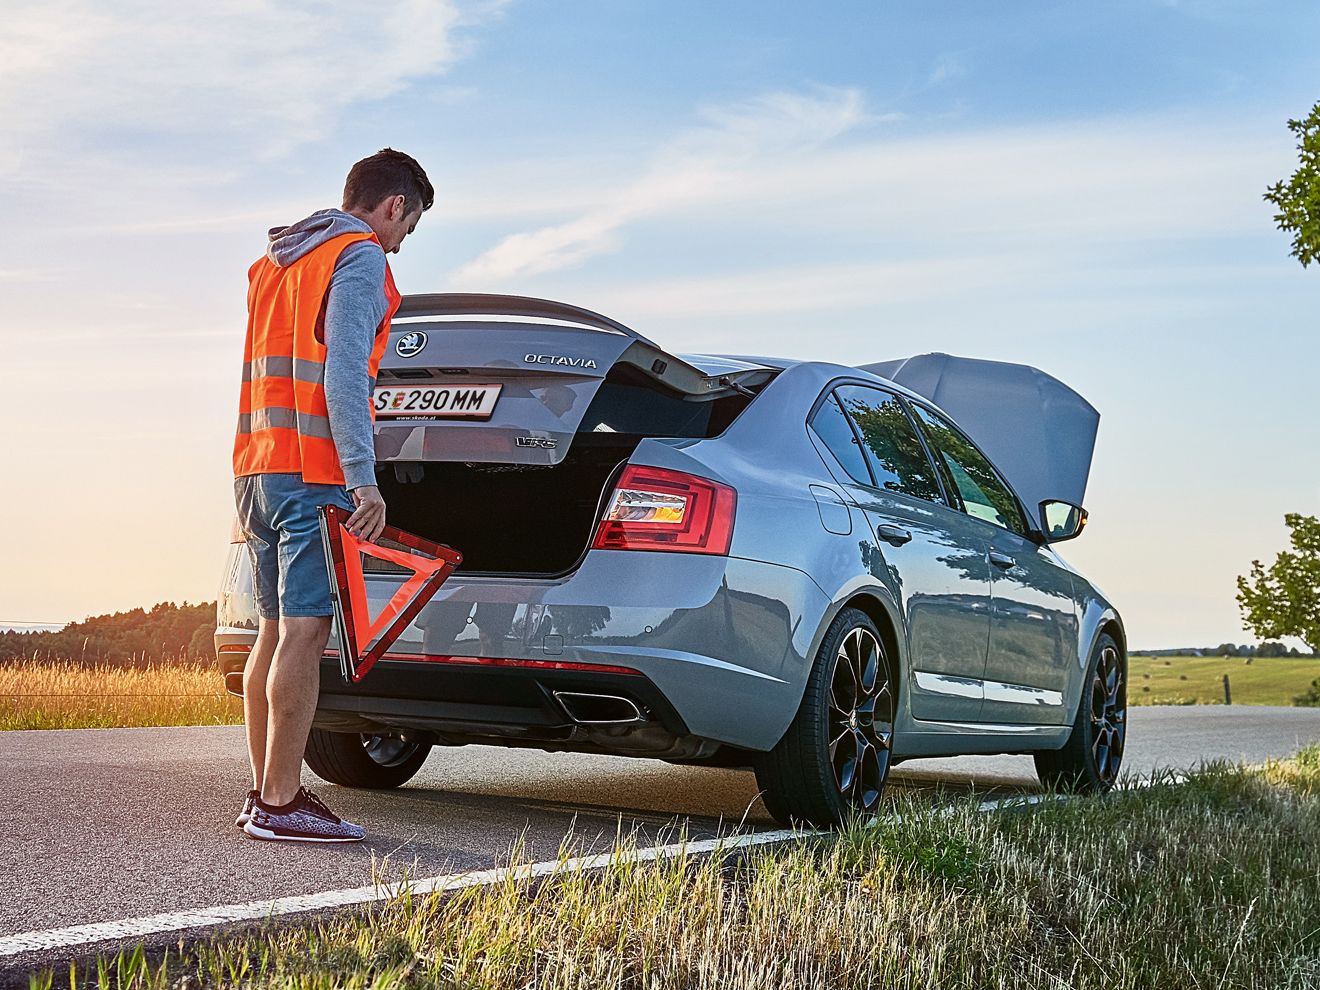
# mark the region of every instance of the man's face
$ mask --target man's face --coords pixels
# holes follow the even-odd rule
[[[414,230],[421,216],[422,211],[420,207],[408,213],[405,198],[398,196],[383,202],[382,208],[377,212],[383,214],[378,224],[372,224],[383,249],[387,253],[398,253],[403,240]]]
[[[383,199],[371,212],[364,212],[345,205],[344,210],[363,220],[371,227],[383,249],[387,253],[398,253],[403,240],[414,230],[421,216],[422,210],[419,206],[409,212],[404,195],[399,195]]]

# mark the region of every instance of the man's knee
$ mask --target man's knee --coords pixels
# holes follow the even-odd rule
[[[281,616],[279,628],[280,648],[289,648],[316,649],[324,646],[328,639],[331,626],[331,616]]]

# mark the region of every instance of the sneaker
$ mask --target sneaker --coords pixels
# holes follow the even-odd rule
[[[259,799],[255,799],[251,817],[243,826],[245,833],[254,838],[268,840],[314,842],[354,842],[364,839],[365,831],[361,826],[343,820],[336,815],[313,793],[302,786],[291,802],[282,806],[267,805]]]
[[[242,828],[250,820],[255,802],[259,796],[259,791],[254,789],[248,791],[243,804],[242,809],[235,822],[236,827]]]

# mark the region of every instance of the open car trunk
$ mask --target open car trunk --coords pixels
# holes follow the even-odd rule
[[[571,570],[591,541],[610,479],[643,437],[623,436],[584,437],[559,464],[551,466],[506,466],[481,463],[400,462],[377,469],[391,524],[461,550],[464,556],[459,571],[552,575]]]
[[[426,336],[415,350],[416,336],[401,350],[415,352],[405,359],[393,345],[381,370],[376,397],[416,387],[459,389],[475,384],[498,385],[498,396],[485,415],[433,415],[416,418],[376,414],[377,474],[391,524],[462,551],[461,572],[550,576],[571,571],[589,547],[614,478],[644,438],[705,438],[720,435],[775,373],[772,369],[720,358],[670,355],[638,334],[593,313],[539,300],[484,296],[421,297],[428,311],[469,313],[475,299],[479,311],[585,322],[588,328],[506,322],[419,322],[394,326],[392,344],[421,329]]]

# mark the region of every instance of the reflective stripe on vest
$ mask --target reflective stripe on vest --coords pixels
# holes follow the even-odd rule
[[[325,303],[334,269],[343,250],[351,244],[376,238],[370,233],[349,233],[330,239],[287,267],[278,267],[263,256],[249,270],[248,323],[233,463],[236,476],[267,473],[300,473],[306,483],[343,485],[344,478],[332,439],[324,389],[325,351],[323,325]],[[383,287],[388,309],[377,333],[366,371],[372,389],[389,336],[389,323],[401,302],[387,260]],[[368,410],[374,422],[374,407]]]

